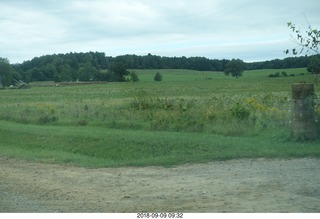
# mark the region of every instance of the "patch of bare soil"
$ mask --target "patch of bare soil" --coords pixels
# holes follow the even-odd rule
[[[320,160],[312,158],[283,160],[275,159],[247,159],[184,165],[170,168],[156,167],[143,167],[111,168],[89,169],[64,165],[58,165],[28,162],[0,157],[0,212],[137,212],[320,212]]]

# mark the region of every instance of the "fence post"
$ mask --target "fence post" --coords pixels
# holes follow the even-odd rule
[[[292,84],[292,97],[293,101],[292,120],[292,134],[294,139],[299,140],[313,140],[317,138],[317,134],[314,108],[315,104],[314,100],[315,98],[314,84],[302,83],[297,84]]]

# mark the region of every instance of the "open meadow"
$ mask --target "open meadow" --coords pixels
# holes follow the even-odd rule
[[[319,212],[319,171],[320,141],[295,141],[291,136],[291,84],[303,81],[312,82],[314,77],[305,74],[305,69],[289,69],[285,72],[296,76],[269,77],[270,74],[276,74],[276,70],[247,71],[241,79],[227,77],[218,72],[201,72],[186,70],[135,70],[141,81],[135,82],[75,85],[49,82],[30,83],[30,89],[0,89],[0,212],[178,212]],[[163,81],[155,82],[153,78],[157,71],[163,75]],[[317,99],[316,112],[319,121],[319,103]]]
[[[10,89],[0,90],[0,136],[0,155],[4,156],[51,163],[69,163],[85,167],[136,166],[161,165],[166,166],[184,163],[243,158],[278,157],[282,158],[297,157],[320,157],[319,140],[308,142],[292,141],[290,134],[291,84],[303,81],[312,82],[314,77],[307,74],[306,69],[296,69],[272,70],[257,70],[244,72],[244,76],[238,79],[226,76],[220,72],[203,72],[188,70],[134,70],[140,78],[139,82],[112,83],[70,86],[63,85],[49,86],[54,83],[32,83],[29,89]],[[271,73],[286,71],[287,77],[268,77]],[[157,71],[163,75],[163,81],[157,83],[152,79]],[[320,108],[317,104],[316,111],[319,117]],[[319,97],[319,84],[316,89]]]

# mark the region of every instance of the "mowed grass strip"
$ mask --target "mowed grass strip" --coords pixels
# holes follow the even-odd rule
[[[263,136],[251,137],[231,137],[218,135],[198,133],[166,132],[160,132],[124,130],[96,127],[62,126],[48,126],[19,124],[5,121],[0,121],[0,156],[12,157],[40,162],[55,163],[68,163],[79,166],[95,168],[99,167],[140,166],[147,166],[154,165],[169,166],[192,162],[205,162],[217,160],[222,160],[246,158],[285,158],[308,157],[320,157],[320,151],[319,142],[292,142],[288,140],[279,140],[285,133],[270,133]]]

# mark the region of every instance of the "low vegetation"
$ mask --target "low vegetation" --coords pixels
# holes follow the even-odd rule
[[[303,81],[312,82],[313,78],[305,69],[292,69],[280,70],[288,75],[295,74],[295,78],[285,76],[273,78],[267,76],[278,70],[265,70],[245,71],[241,78],[226,77],[222,72],[201,72],[190,70],[136,70],[130,71],[139,76],[139,83],[116,83],[70,86],[34,86],[42,83],[32,84],[30,89],[18,90],[1,90],[0,123],[0,154],[2,155],[47,162],[62,162],[91,167],[135,165],[173,165],[188,162],[200,162],[238,158],[277,157],[320,157],[319,140],[311,142],[295,142],[290,137],[291,104],[291,84]],[[154,82],[156,72],[164,76],[161,83]],[[316,112],[319,122],[320,114],[320,107],[317,99]]]

